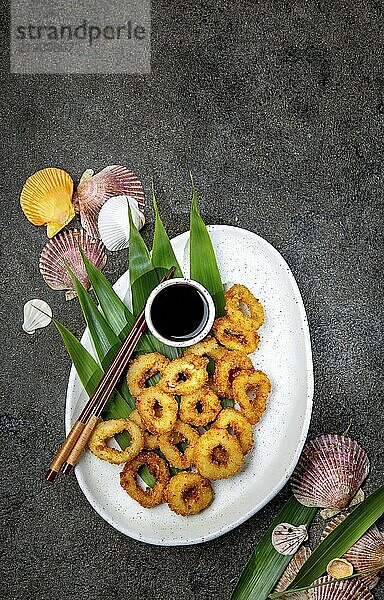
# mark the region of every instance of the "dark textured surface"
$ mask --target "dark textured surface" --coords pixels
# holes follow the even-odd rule
[[[369,452],[373,469],[365,487],[368,492],[383,482],[381,341],[380,285],[383,179],[383,136],[382,2],[374,0],[339,3],[331,1],[208,2],[152,0],[153,43],[152,76],[9,76],[5,49],[1,107],[6,127],[2,135],[3,167],[1,172],[2,240],[2,349],[0,430],[1,450],[1,502],[2,520],[1,599],[85,599],[227,600],[252,548],[288,495],[287,489],[251,520],[218,540],[195,547],[161,548],[144,545],[118,534],[91,509],[73,478],[48,486],[43,481],[43,472],[63,434],[64,399],[70,363],[52,327],[30,337],[21,331],[22,307],[27,299],[43,296],[72,331],[80,335],[84,325],[76,302],[64,303],[63,296],[48,289],[38,273],[38,257],[46,239],[44,228],[33,227],[22,215],[17,201],[22,184],[29,174],[45,166],[61,166],[77,180],[86,167],[100,168],[111,163],[128,165],[141,175],[148,193],[153,176],[168,233],[174,235],[188,229],[189,192],[188,169],[193,171],[200,193],[201,212],[207,223],[232,223],[255,231],[272,243],[287,259],[301,289],[311,328],[315,374],[315,400],[310,435],[343,431],[351,422],[351,433]],[[105,273],[114,281],[126,267],[123,253],[110,259]],[[150,208],[144,238],[151,239],[153,221]],[[374,596],[384,599],[383,588],[378,588]]]

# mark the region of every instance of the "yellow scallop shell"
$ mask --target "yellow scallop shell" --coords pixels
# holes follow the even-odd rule
[[[72,178],[63,170],[55,168],[47,168],[42,170],[38,171],[28,178],[21,192],[20,201],[21,207],[28,220],[35,225],[42,225],[47,224],[47,234],[50,239],[73,219],[75,215],[74,207],[72,203],[73,187],[74,186]]]

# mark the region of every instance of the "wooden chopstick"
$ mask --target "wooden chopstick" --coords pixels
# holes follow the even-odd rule
[[[89,439],[94,428],[100,419],[101,414],[113,390],[120,378],[142,335],[146,328],[144,308],[134,323],[127,337],[124,341],[112,362],[108,368],[74,424],[70,432],[60,447],[51,463],[46,475],[46,480],[52,483],[62,466],[64,474],[68,474],[76,463]],[[175,274],[175,268],[173,267],[161,281],[169,279]]]
[[[132,355],[141,337],[146,328],[146,324],[144,315],[144,311],[142,311],[132,327],[133,335],[127,337],[116,356],[112,362],[100,384],[96,390],[97,394],[97,399],[85,426],[63,465],[62,471],[65,475],[69,474],[73,467],[77,462],[89,439],[95,427],[100,420],[100,416],[115,386],[118,382]]]

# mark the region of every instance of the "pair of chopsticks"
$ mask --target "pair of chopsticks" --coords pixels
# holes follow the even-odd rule
[[[46,475],[46,480],[52,482],[60,470],[65,474],[69,474],[73,467],[77,462],[89,439],[95,427],[101,419],[102,412],[113,390],[123,373],[140,339],[146,328],[145,309],[143,309],[135,321],[127,337],[124,341],[112,362],[108,368],[74,424],[70,432],[60,447],[51,463]],[[172,278],[175,272],[175,267],[172,268],[162,281]]]

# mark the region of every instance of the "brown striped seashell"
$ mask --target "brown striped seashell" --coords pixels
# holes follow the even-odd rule
[[[309,547],[303,546],[294,554],[286,569],[281,577],[274,590],[276,592],[280,592],[285,591],[295,578],[303,565],[310,556],[311,555],[311,551]],[[308,597],[308,592],[304,591],[288,595],[282,597],[282,600],[306,600]]]
[[[359,577],[368,588],[372,589],[378,582],[380,578],[384,573],[384,534],[376,526],[372,526],[342,557],[352,563],[356,572],[366,571],[383,566],[382,570],[366,574]]]
[[[323,531],[321,537],[320,542],[322,542],[337,526],[343,522],[348,515],[344,513],[342,513],[333,518],[331,521],[329,521],[327,525]]]
[[[308,533],[305,525],[295,526],[288,523],[279,523],[274,529],[272,533],[272,544],[274,548],[279,554],[286,555],[293,555],[304,541],[308,539]]]
[[[76,209],[80,212],[81,221],[82,225],[92,237],[99,239],[98,220],[99,212],[104,203],[110,198],[114,196],[126,195],[132,197],[137,201],[139,210],[143,211],[145,202],[144,191],[141,182],[134,173],[123,166],[113,165],[105,168],[98,173],[90,177],[83,177],[74,195],[73,201]],[[86,173],[91,171],[87,169]]]
[[[87,290],[91,287],[80,252],[79,247],[81,247],[87,257],[97,268],[101,269],[105,266],[106,260],[106,256],[103,243],[93,239],[83,230],[70,230],[62,232],[45,245],[41,254],[39,264],[40,271],[48,286],[55,290],[68,290],[66,293],[66,299],[68,300],[76,296],[73,284],[65,265],[65,261]]]
[[[330,508],[341,510],[349,505],[367,476],[369,469],[369,461],[366,453],[359,444],[350,438],[340,435],[323,435],[306,444],[291,479],[292,490],[297,500],[302,504],[309,507]]]
[[[361,581],[354,579],[339,581],[333,579],[329,576],[325,576],[315,581],[314,585],[317,584],[322,584],[330,582],[328,585],[324,585],[310,589],[309,592],[309,596],[310,600],[374,600],[373,596],[366,586]]]
[[[28,220],[36,226],[47,225],[47,234],[50,239],[73,219],[75,215],[74,207],[72,203],[73,185],[73,181],[68,173],[63,170],[55,168],[47,168],[38,171],[28,178],[21,192],[20,201],[21,207]]]

